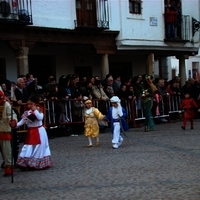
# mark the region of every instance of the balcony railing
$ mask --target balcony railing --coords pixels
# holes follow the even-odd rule
[[[172,19],[172,21],[170,24],[169,22],[166,15],[164,15],[165,27],[165,40],[167,41],[171,40],[176,41],[186,42],[190,41],[190,35],[191,29],[190,16],[188,15],[181,15],[178,21],[176,18],[176,16],[174,16],[174,21],[172,16],[170,19]]]
[[[77,20],[75,20],[75,27],[78,28],[91,28],[104,29],[108,29],[109,27],[109,15],[108,0],[98,0],[86,1],[82,0],[80,5],[76,5]],[[85,9],[83,5],[85,1],[87,5],[86,4]],[[87,4],[88,2],[92,2],[91,4]]]
[[[28,25],[32,24],[32,11],[31,0],[0,0],[0,23],[11,23]]]

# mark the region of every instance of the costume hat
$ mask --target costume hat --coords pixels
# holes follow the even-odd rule
[[[86,103],[91,103],[93,102],[89,99],[88,99],[83,103],[88,104]]]
[[[119,96],[113,96],[110,100],[111,102],[116,103],[120,103],[121,100],[117,97]]]

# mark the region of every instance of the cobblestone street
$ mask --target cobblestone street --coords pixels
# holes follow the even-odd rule
[[[199,119],[194,122],[194,130],[189,130],[189,124],[185,131],[181,130],[181,122],[161,124],[156,126],[154,131],[150,132],[144,132],[142,128],[135,128],[128,131],[123,143],[119,149],[112,149],[111,142],[111,133],[109,132],[100,134],[100,146],[95,146],[91,148],[87,148],[87,139],[82,135],[75,137],[58,137],[50,140],[50,145],[54,166],[50,169],[38,171],[29,171],[23,172],[17,169],[14,176],[14,183],[11,183],[11,178],[0,176],[0,199],[13,200],[61,200],[59,199],[70,200],[200,200],[200,121]]]

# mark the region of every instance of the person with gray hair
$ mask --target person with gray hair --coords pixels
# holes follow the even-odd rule
[[[23,78],[18,78],[17,81],[17,85],[14,92],[15,93],[15,97],[17,102],[17,105],[21,105],[22,103],[26,103],[29,97],[29,94],[27,89],[26,86],[25,82]]]

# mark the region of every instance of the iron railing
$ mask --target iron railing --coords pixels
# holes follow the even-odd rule
[[[6,22],[18,23],[28,25],[32,24],[32,9],[31,0],[0,0],[0,22],[8,23]]]
[[[109,27],[109,11],[108,0],[94,0],[95,2],[95,9],[91,8],[93,9],[93,12],[88,12],[89,8],[86,12],[88,14],[84,14],[81,16],[77,14],[77,19],[74,21],[76,29],[77,28],[93,28],[108,29]],[[81,11],[81,13],[84,13],[84,11]]]
[[[167,37],[167,30],[169,27],[166,22],[166,19],[167,17],[164,13],[165,30],[165,40],[172,40],[172,39],[176,41],[183,41],[187,42],[190,41],[191,37],[191,25],[190,21],[191,19],[189,15],[181,15],[178,21],[176,18],[176,16],[174,16],[174,23],[170,23],[172,24],[170,25],[174,27],[174,37]],[[172,16],[171,20],[173,18]]]
[[[181,39],[188,41],[190,40],[190,32],[191,28],[190,21],[190,16],[188,15],[182,15],[181,28]]]

